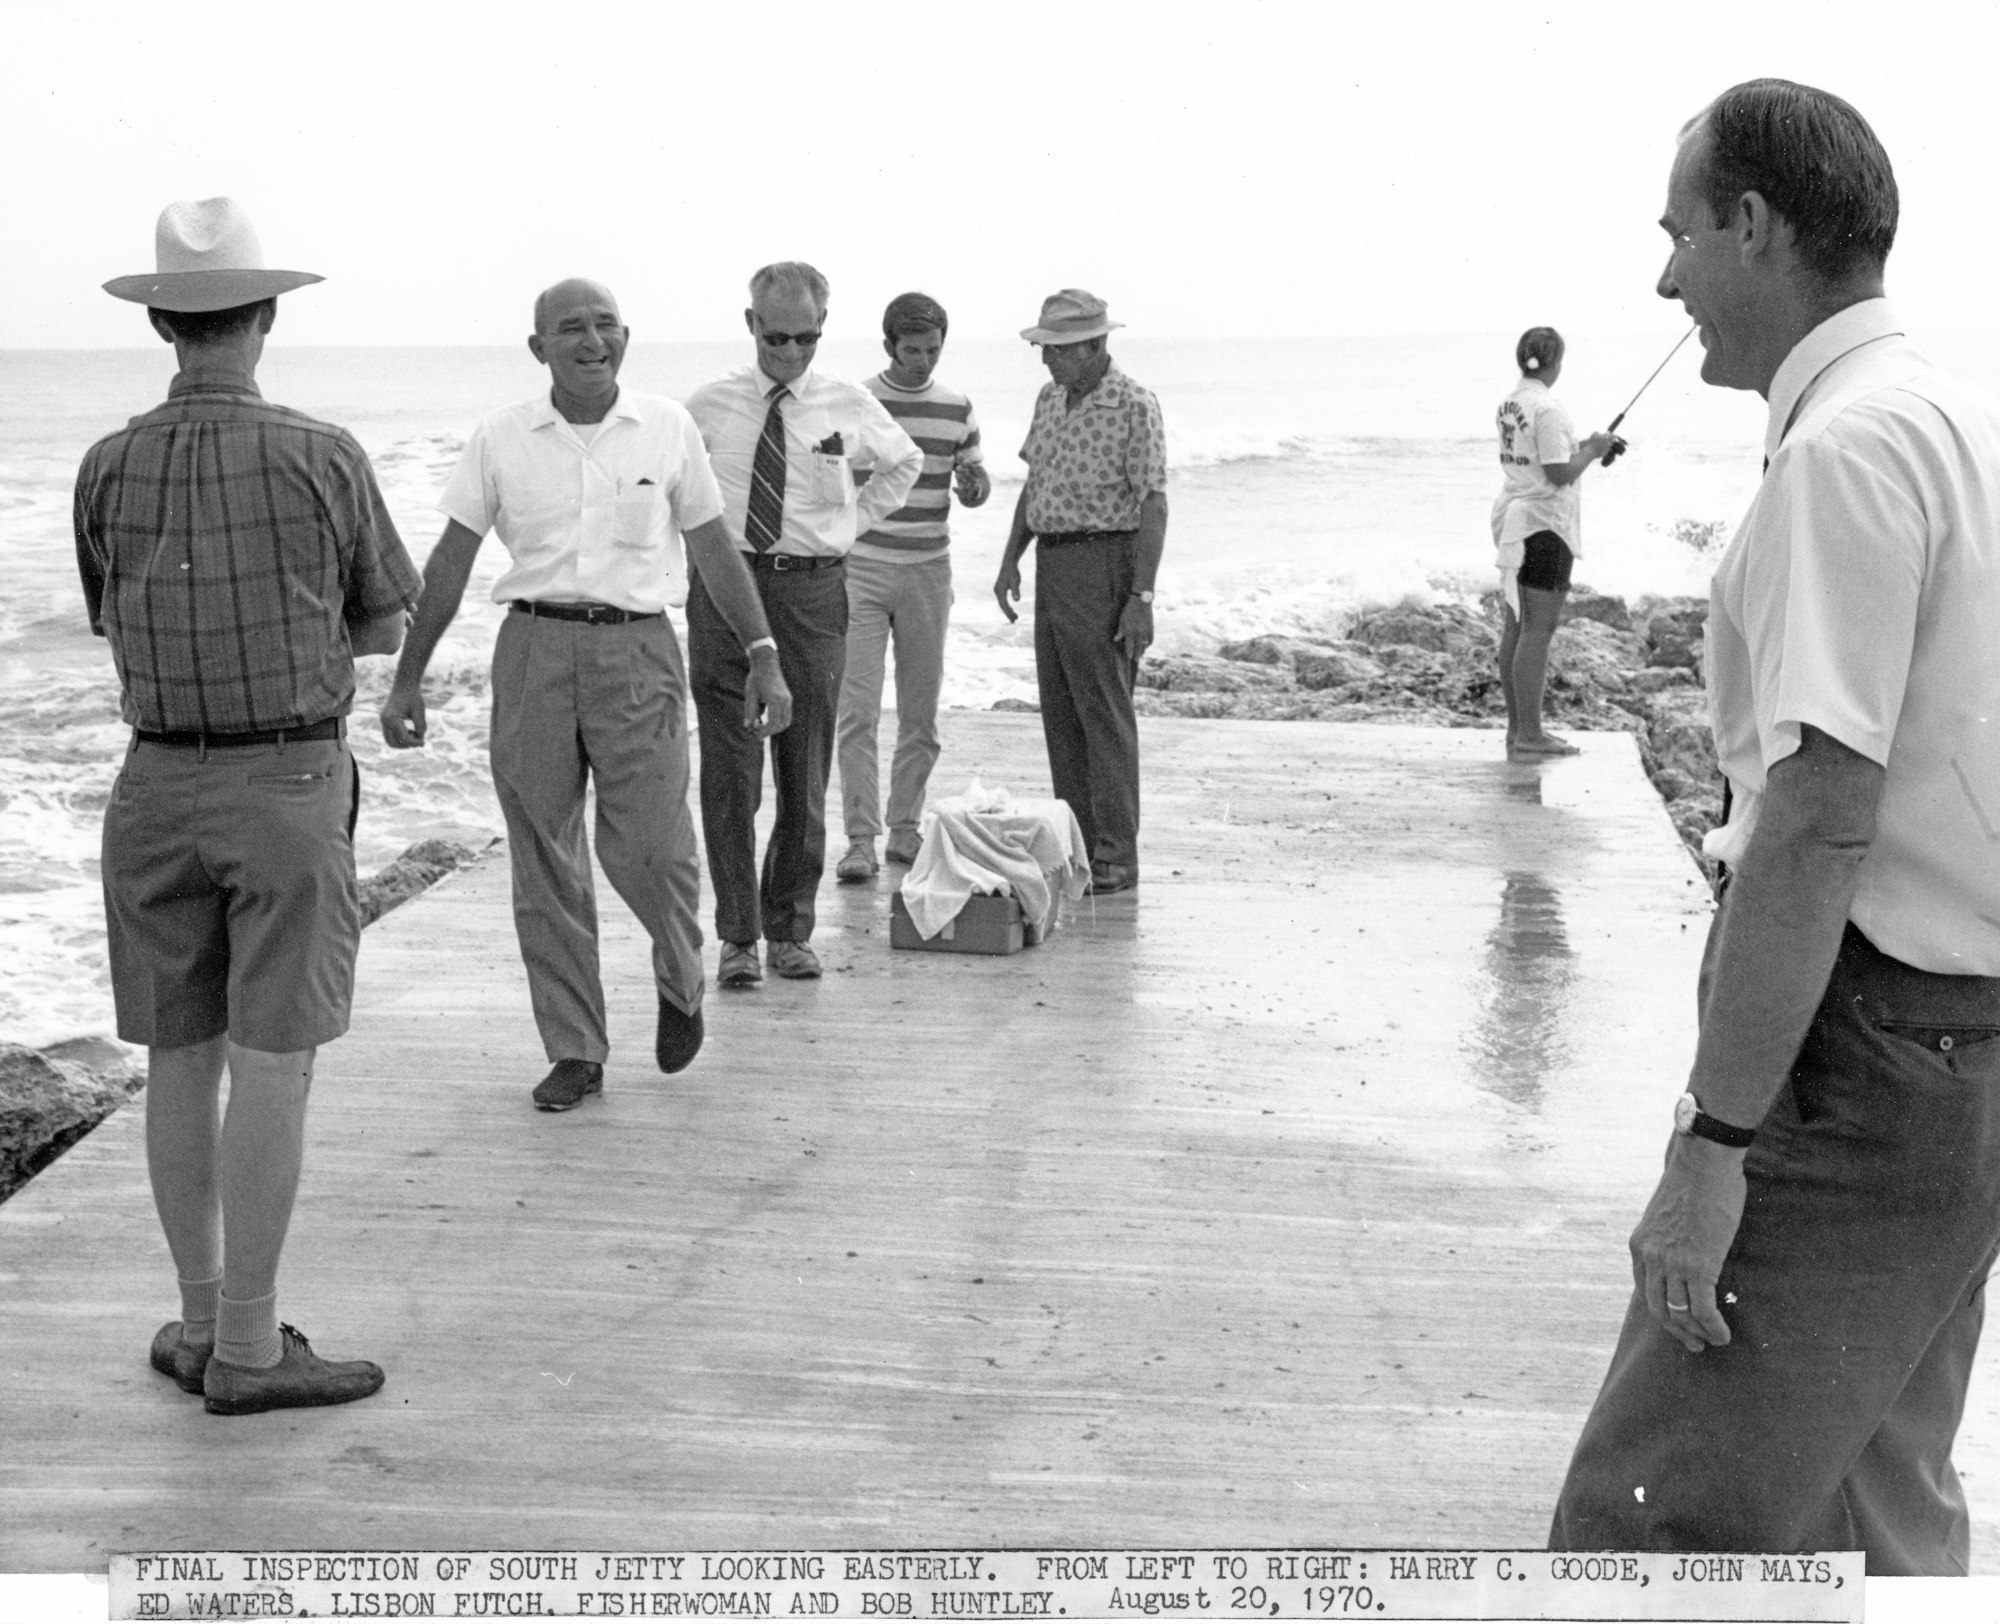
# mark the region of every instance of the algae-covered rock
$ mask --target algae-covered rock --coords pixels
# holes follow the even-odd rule
[[[11,1194],[114,1111],[144,1083],[143,1072],[130,1063],[116,1046],[104,1041],[86,1040],[41,1051],[10,1044],[0,1044],[0,1200]]]

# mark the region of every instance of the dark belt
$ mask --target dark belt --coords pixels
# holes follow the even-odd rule
[[[251,747],[292,742],[313,742],[344,738],[345,719],[336,715],[315,723],[274,730],[235,732],[215,732],[199,730],[173,730],[157,732],[140,729],[135,730],[136,738],[145,743],[175,747],[206,749]]]
[[[844,555],[811,555],[783,554],[772,551],[762,552],[746,551],[743,555],[752,568],[778,572],[808,571],[840,565],[844,562]]]
[[[634,612],[599,603],[566,603],[525,600],[513,600],[510,607],[514,611],[534,617],[596,625],[614,625],[660,618],[664,611]]]
[[[1137,530],[1083,530],[1070,532],[1039,534],[1037,538],[1042,546],[1065,546],[1102,540],[1117,541],[1127,541],[1137,534]]]

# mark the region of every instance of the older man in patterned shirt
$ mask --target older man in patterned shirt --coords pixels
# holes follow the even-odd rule
[[[113,279],[106,291],[141,304],[180,362],[166,402],[90,448],[78,473],[74,509],[77,556],[92,629],[109,641],[133,738],[106,811],[101,864],[118,1035],[149,1050],[145,1124],[149,1178],[179,1280],[183,1314],[154,1337],[151,1364],[220,1415],[349,1402],[379,1390],[384,1372],[368,1361],[326,1362],[276,1316],[276,1278],[302,1165],[305,1114],[317,1047],[346,1031],[360,924],[351,840],[359,786],[343,733],[355,690],[354,655],[395,652],[419,579],[389,517],[366,457],[350,433],[264,401],[253,379],[280,295],[320,277],[266,269],[250,221],[229,198],[170,205],[157,223],[157,273]]]
[[[1080,289],[1065,289],[1044,300],[1040,323],[1021,334],[1039,347],[1052,381],[1041,390],[1021,456],[1029,468],[995,583],[996,600],[1010,623],[1021,591],[1020,559],[1031,541],[1040,541],[1035,617],[1035,646],[1041,711],[1054,792],[1077,816],[1092,858],[1092,890],[1101,895],[1132,889],[1138,883],[1139,761],[1133,689],[1138,663],[1154,639],[1153,599],[1168,517],[1163,419],[1155,396],[1122,373],[1108,354],[1107,333],[1115,327],[1103,301]]]

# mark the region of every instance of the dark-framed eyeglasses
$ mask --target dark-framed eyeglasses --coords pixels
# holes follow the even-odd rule
[[[759,335],[766,346],[777,349],[793,344],[801,348],[813,348],[820,340],[823,334],[818,331],[791,333],[772,331],[764,331]]]

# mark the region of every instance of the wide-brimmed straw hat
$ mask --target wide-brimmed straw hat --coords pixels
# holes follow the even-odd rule
[[[156,228],[156,272],[116,278],[102,285],[114,297],[160,309],[187,313],[223,310],[269,298],[323,280],[318,274],[266,268],[260,243],[246,213],[232,198],[172,202],[160,215]]]
[[[1102,336],[1124,324],[1109,320],[1107,303],[1086,291],[1069,287],[1048,297],[1042,304],[1039,325],[1021,331],[1023,339],[1038,345],[1063,345]]]

